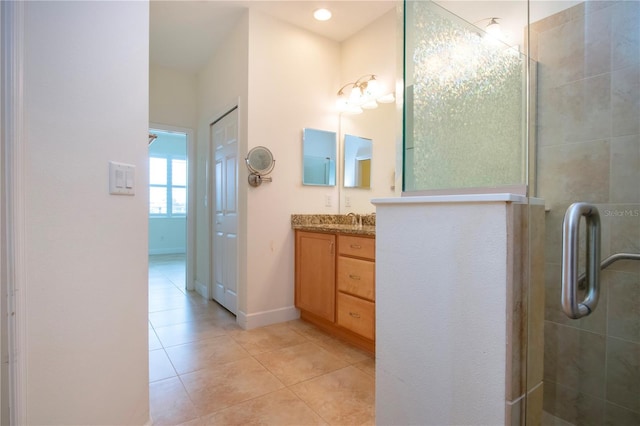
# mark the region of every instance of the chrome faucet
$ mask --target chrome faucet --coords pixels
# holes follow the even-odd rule
[[[358,214],[351,212],[346,215],[352,217],[352,225],[355,226],[362,227],[362,216]]]

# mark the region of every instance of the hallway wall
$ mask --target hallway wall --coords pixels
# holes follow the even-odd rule
[[[25,390],[26,424],[96,424],[141,425],[149,420],[148,412],[147,283],[147,171],[149,15],[147,2],[25,2],[24,88],[25,160],[24,168],[25,226],[24,255],[25,287],[19,290],[24,297],[26,312],[18,312],[27,327],[17,332],[25,345],[20,348],[18,369],[27,375],[20,377]],[[109,195],[108,164],[111,160],[135,165],[136,194],[132,196]]]
[[[338,213],[339,187],[302,186],[302,128],[338,131],[338,116],[335,110],[335,92],[339,87],[339,43],[317,35],[253,10],[250,15],[249,38],[249,58],[248,149],[261,145],[268,147],[273,153],[276,163],[273,173],[273,181],[256,188],[248,188],[247,201],[247,311],[249,328],[294,318],[298,315],[294,305],[294,241],[289,218],[292,213]],[[327,208],[324,199],[327,194],[332,195],[333,205]],[[246,167],[242,166],[241,184],[246,186]]]

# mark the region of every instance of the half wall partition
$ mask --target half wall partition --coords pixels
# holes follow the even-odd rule
[[[573,202],[588,202],[598,207],[602,221],[602,259],[617,253],[640,253],[640,40],[640,1],[475,1],[406,1],[404,5],[404,98],[403,195],[407,198],[429,195],[508,192],[526,197],[517,214],[507,221],[507,234],[509,243],[511,288],[506,300],[507,364],[509,375],[506,391],[505,422],[525,424],[640,424],[640,262],[629,260],[617,262],[602,272],[600,303],[591,315],[579,320],[568,319],[561,310],[562,224],[565,211]],[[511,35],[498,40],[484,30],[494,17]],[[418,222],[438,219],[427,211],[414,217]],[[458,231],[463,224],[444,221],[444,225]],[[577,264],[581,273],[586,269],[584,253]],[[582,224],[580,250],[584,252],[584,228]],[[470,242],[459,233],[461,247]],[[474,222],[481,227],[485,218],[478,216]],[[378,224],[385,223],[384,213],[378,216]],[[462,284],[473,290],[474,280]],[[475,318],[469,324],[482,323],[483,318]],[[535,203],[533,196],[544,200],[544,204]],[[424,277],[424,287],[433,284]],[[487,303],[480,295],[476,303]]]

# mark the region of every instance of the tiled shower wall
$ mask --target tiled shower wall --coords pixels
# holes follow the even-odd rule
[[[537,95],[538,195],[546,201],[546,293],[544,369],[544,410],[575,425],[640,424],[640,262],[622,261],[603,271],[600,303],[592,315],[576,321],[565,316],[560,306],[562,219],[568,206],[573,202],[584,201],[596,204],[600,211],[603,227],[602,257],[619,252],[640,253],[640,1],[608,1],[583,3],[531,25],[531,54],[538,63]]]

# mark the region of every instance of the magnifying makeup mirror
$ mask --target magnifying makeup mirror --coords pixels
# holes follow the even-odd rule
[[[260,186],[263,181],[271,182],[273,178],[264,176],[267,175],[272,171],[275,166],[275,161],[271,152],[268,148],[262,146],[258,146],[253,148],[249,151],[245,160],[250,173],[248,177],[249,184],[254,187]]]

